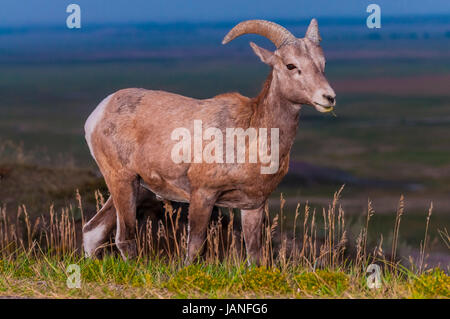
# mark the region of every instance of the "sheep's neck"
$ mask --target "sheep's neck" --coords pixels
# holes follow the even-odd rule
[[[252,121],[256,127],[267,128],[269,133],[271,128],[279,128],[279,147],[280,157],[285,157],[289,153],[296,135],[297,131],[300,113],[300,105],[296,105],[284,98],[283,98],[276,82],[273,78],[271,73],[265,83],[260,95],[253,100],[256,105],[255,110],[255,115]]]

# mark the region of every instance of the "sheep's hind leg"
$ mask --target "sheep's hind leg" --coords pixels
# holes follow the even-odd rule
[[[139,182],[137,176],[122,176],[119,178],[105,178],[112,197],[113,199],[117,217],[116,224],[116,230],[115,243],[121,254],[124,260],[135,258],[137,254],[136,239],[136,209],[137,205],[136,201],[139,187]]]
[[[83,230],[83,245],[85,253],[87,257],[100,257],[96,250],[103,244],[108,241],[109,237],[116,226],[117,216],[112,197],[110,196],[104,205],[95,216],[90,219],[89,222],[84,225]],[[147,202],[155,202],[154,195],[153,193],[140,185],[136,202],[136,208]]]
[[[88,257],[98,257],[98,248],[107,241],[112,231],[116,225],[116,213],[112,198],[110,196],[104,205],[93,218],[90,219],[88,223],[85,224],[82,231],[83,233],[83,244],[85,255]]]

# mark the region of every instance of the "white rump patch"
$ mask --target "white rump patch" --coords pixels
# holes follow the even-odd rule
[[[92,230],[83,234],[83,242],[85,254],[89,257],[91,257],[95,251],[97,249],[104,239],[105,233],[106,228],[105,225],[100,225],[98,226]]]
[[[110,100],[115,93],[113,93],[104,99],[95,109],[90,115],[85,123],[85,138],[86,140],[92,156],[95,159],[91,141],[92,134],[99,122],[103,117],[105,108],[108,104]]]

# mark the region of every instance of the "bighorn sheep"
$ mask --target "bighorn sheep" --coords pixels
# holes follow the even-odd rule
[[[272,68],[260,94],[254,98],[248,98],[236,93],[222,94],[209,99],[200,100],[162,91],[139,89],[123,89],[109,96],[101,102],[89,117],[85,125],[86,137],[90,150],[104,177],[111,196],[103,208],[84,226],[83,235],[85,252],[89,257],[106,240],[116,225],[115,242],[123,258],[133,258],[136,254],[135,229],[138,195],[144,187],[164,199],[189,203],[188,221],[189,225],[187,263],[192,262],[202,248],[210,215],[214,205],[241,209],[242,225],[248,260],[257,263],[261,256],[261,233],[265,202],[287,172],[290,152],[297,130],[301,105],[311,105],[321,112],[331,111],[335,104],[335,94],[324,75],[325,62],[317,21],[313,18],[304,38],[297,38],[280,25],[265,20],[250,20],[239,23],[225,37],[222,43],[225,44],[244,34],[259,34],[272,41],[277,49],[273,53],[250,42],[251,48],[261,60]],[[183,128],[194,136],[195,120],[205,128],[215,127],[224,133],[228,127],[244,130],[251,128],[277,129],[279,133],[278,155],[279,167],[273,172],[262,174],[261,169],[267,162],[214,162],[182,161],[177,163],[171,159],[174,145],[173,132],[176,128]],[[252,142],[244,138],[244,144],[250,146]]]

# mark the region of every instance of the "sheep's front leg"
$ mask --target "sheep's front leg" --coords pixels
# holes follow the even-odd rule
[[[247,259],[250,264],[255,264],[259,265],[261,261],[262,255],[262,224],[264,220],[264,204],[260,208],[251,210],[241,210],[241,219],[242,227],[247,254]]]
[[[214,192],[203,190],[196,190],[191,192],[188,216],[188,242],[186,264],[192,263],[197,256],[201,253],[205,240],[208,223],[210,219],[211,213],[218,195]]]

